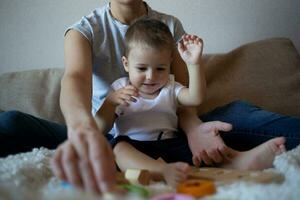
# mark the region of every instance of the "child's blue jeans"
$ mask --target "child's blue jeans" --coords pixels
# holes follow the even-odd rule
[[[233,125],[233,130],[227,133],[222,133],[221,135],[227,145],[232,148],[238,150],[248,150],[274,137],[283,136],[286,138],[286,147],[288,150],[293,148],[300,144],[300,117],[295,117],[285,116],[265,111],[246,102],[240,101],[236,101],[225,106],[216,109],[200,117],[204,121],[210,121],[217,120],[230,123]],[[67,139],[67,129],[65,125],[60,124],[37,118],[33,116],[17,111],[10,111],[6,112],[0,113],[0,157],[6,156],[6,155],[29,151],[36,147],[44,147],[52,149],[56,148],[61,143]],[[186,143],[186,139],[181,141]]]

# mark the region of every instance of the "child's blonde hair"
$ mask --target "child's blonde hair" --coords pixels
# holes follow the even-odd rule
[[[125,56],[128,57],[129,51],[137,44],[141,44],[156,49],[169,49],[172,54],[175,46],[175,42],[171,33],[167,25],[162,22],[161,21],[145,17],[140,19],[139,19],[132,24],[128,29],[125,36]]]

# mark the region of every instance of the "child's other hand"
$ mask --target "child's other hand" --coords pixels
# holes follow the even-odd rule
[[[193,35],[185,34],[182,38],[180,42],[178,44],[178,50],[182,58],[186,63],[187,65],[191,65],[200,64],[202,55],[203,47],[203,43],[202,39],[197,36]]]
[[[133,97],[137,97],[138,96],[138,92],[136,88],[131,85],[128,85],[124,87],[115,91],[110,92],[107,97],[107,99],[115,105],[123,105],[127,106],[132,102],[136,102],[137,100]]]

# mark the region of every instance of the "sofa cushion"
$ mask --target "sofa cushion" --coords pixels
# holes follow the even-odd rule
[[[17,110],[25,112],[31,114],[35,116],[54,121],[63,123],[63,117],[59,105],[60,81],[63,71],[63,69],[56,69],[52,68],[54,69],[32,70],[8,73],[0,75],[0,110]]]
[[[296,116],[300,116],[300,56],[293,44],[289,39],[281,38],[275,38],[246,44],[226,54],[209,56],[204,62],[207,82],[207,92],[205,101],[198,109],[200,114],[205,113],[217,107],[238,99],[248,101],[270,111]]]

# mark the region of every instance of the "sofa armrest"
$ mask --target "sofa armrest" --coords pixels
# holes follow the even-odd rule
[[[40,69],[7,73],[0,75],[0,110],[8,111],[9,110],[18,110],[39,117],[49,120],[62,123],[64,122],[62,114],[59,105],[60,81],[63,73],[63,69],[57,68],[51,69]]]
[[[207,84],[207,92],[205,102],[198,108],[199,114],[202,114],[235,100],[245,100],[250,102],[267,110],[287,115],[300,116],[300,56],[297,50],[291,41],[285,38],[273,38],[246,44],[225,54],[219,55],[213,55],[206,57],[204,62]]]

